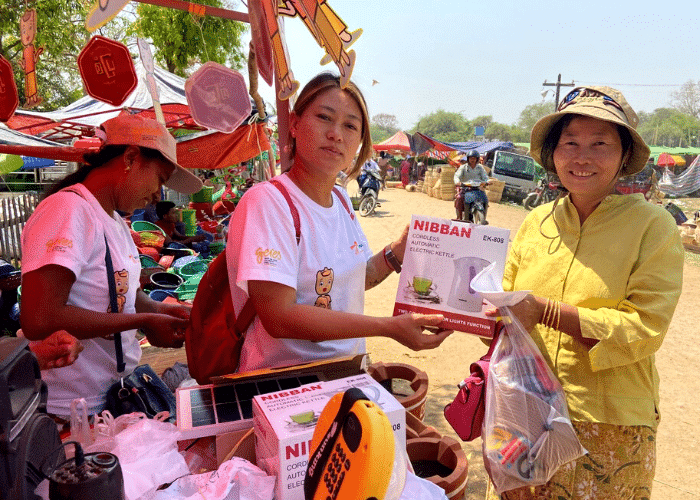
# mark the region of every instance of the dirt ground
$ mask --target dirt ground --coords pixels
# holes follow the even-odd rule
[[[700,379],[697,375],[700,357],[700,332],[697,327],[697,299],[700,288],[700,256],[687,252],[682,295],[667,336],[657,356],[657,365],[661,379],[661,422],[657,438],[658,459],[652,500],[688,500],[700,497],[700,476],[697,471],[700,460],[700,442],[695,434],[700,427],[700,397]],[[425,371],[429,375],[430,385],[426,407],[425,422],[444,434],[460,440],[443,417],[443,407],[452,401],[457,391],[456,384],[466,376],[469,364],[485,354],[485,346],[473,335],[456,332],[435,350],[414,352],[389,339],[368,339],[367,346],[372,361],[408,363]],[[423,193],[390,188],[380,193],[380,206],[373,215],[359,220],[375,252],[398,236],[413,214],[450,218],[454,217],[452,202],[438,200]],[[393,273],[385,282],[366,293],[365,313],[374,316],[392,315],[399,275]],[[481,457],[481,440],[462,444],[469,460],[469,476],[465,499],[483,499],[486,486],[486,477]],[[527,213],[522,207],[512,204],[492,204],[488,218],[491,225],[511,229],[511,239]],[[142,363],[151,363],[159,374],[177,360],[185,362],[184,350],[145,348]],[[683,206],[687,214],[690,207]]]

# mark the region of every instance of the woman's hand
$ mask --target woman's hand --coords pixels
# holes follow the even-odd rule
[[[529,332],[539,323],[542,317],[547,300],[544,298],[528,294],[522,301],[509,308],[512,313],[520,322],[526,331]],[[500,317],[500,312],[496,307],[485,311],[486,317]]]
[[[436,348],[454,331],[451,330],[438,330],[437,333],[423,331],[427,328],[436,327],[444,320],[444,316],[439,314],[428,314],[409,313],[389,318],[393,323],[392,330],[387,336],[395,340],[405,346],[415,351]]]
[[[185,330],[190,320],[170,314],[147,313],[144,324],[141,329],[147,337],[150,344],[156,347],[179,348],[183,346],[185,337]]]
[[[400,263],[403,263],[404,257],[407,241],[409,230],[409,224],[407,224],[398,240],[392,243],[391,244],[391,249],[395,256],[399,259]]]
[[[64,367],[74,363],[84,348],[83,344],[75,337],[64,330],[60,330],[55,332],[45,339],[40,341],[30,342],[29,347],[36,357],[38,361],[40,369],[43,370]],[[24,338],[21,328],[17,333],[18,337]]]

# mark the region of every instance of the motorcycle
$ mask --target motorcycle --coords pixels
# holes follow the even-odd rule
[[[480,190],[480,184],[470,184],[459,187],[459,195],[462,200],[464,200],[464,207],[460,219],[463,221],[472,223],[478,225],[482,225],[486,224],[486,218],[485,216],[486,208],[482,200],[477,197],[475,193],[469,193],[471,192]]]
[[[523,201],[523,205],[526,209],[531,210],[543,203],[547,203],[555,200],[559,194],[562,185],[557,181],[553,180],[546,181],[540,179],[535,190],[526,196]]]
[[[381,178],[379,173],[374,171],[363,170],[357,180],[360,188],[360,200],[358,206],[358,210],[361,216],[367,216],[373,213],[376,207],[381,206],[378,202],[378,194],[381,187]]]

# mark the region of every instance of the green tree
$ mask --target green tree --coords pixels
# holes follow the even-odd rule
[[[644,113],[640,115],[640,124],[637,131],[648,144],[660,146],[675,147],[687,147],[696,145],[700,134],[700,120],[676,109],[670,108],[658,108],[652,113]]]
[[[695,118],[700,118],[700,81],[696,82],[689,80],[683,84],[679,90],[671,93],[671,101],[674,108],[679,111]]]
[[[378,143],[394,135],[398,130],[398,122],[394,114],[393,115],[382,113],[373,116],[370,123],[370,131],[373,143]]]
[[[129,27],[128,33],[151,41],[155,48],[154,59],[170,72],[186,77],[192,66],[209,61],[213,61],[235,69],[243,68],[245,60],[241,38],[247,28],[243,23],[211,16],[200,17],[181,10],[170,9],[146,4],[139,4],[136,9],[137,15],[136,21]],[[198,0],[197,3],[218,7],[231,8],[228,3],[220,0]]]
[[[526,143],[529,139],[529,134],[536,122],[541,118],[551,113],[552,113],[552,102],[543,102],[526,106],[521,112],[517,122],[517,126],[527,132],[528,136]]]
[[[456,142],[467,141],[473,134],[473,130],[470,123],[460,113],[448,112],[440,109],[432,114],[421,117],[411,133],[418,131],[428,136],[444,142]]]
[[[35,49],[44,48],[36,65],[36,71],[38,94],[45,100],[34,110],[43,111],[52,110],[66,105],[83,95],[82,86],[77,66],[77,55],[90,37],[84,25],[88,2],[84,0],[43,0],[30,2],[29,6],[37,10],[37,31],[34,42]],[[0,5],[0,54],[11,63],[19,96],[20,108],[25,104],[25,88],[24,71],[20,63],[23,53],[23,47],[20,36],[20,18],[27,5],[23,0],[1,0]]]

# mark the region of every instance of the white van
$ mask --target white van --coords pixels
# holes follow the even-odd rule
[[[505,182],[504,195],[513,198],[520,200],[536,188],[536,164],[533,158],[512,152],[502,151],[495,151],[491,167],[491,176],[497,179]]]

